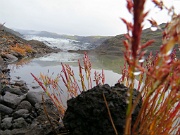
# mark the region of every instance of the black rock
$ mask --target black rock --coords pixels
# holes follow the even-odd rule
[[[17,111],[13,113],[13,117],[16,119],[17,118],[25,116],[24,115],[29,113],[30,112],[26,109],[19,109],[21,110],[17,110]]]
[[[116,84],[115,86],[111,87],[106,84],[101,86],[97,86],[85,92],[83,92],[78,96],[75,98],[70,99],[67,103],[67,109],[64,116],[63,121],[65,127],[69,130],[72,135],[114,135],[115,133],[112,126],[103,97],[103,92],[105,96],[110,110],[113,121],[118,132],[118,135],[123,135],[124,128],[125,126],[126,112],[128,104],[127,103],[128,96],[127,95],[128,88],[121,84]],[[133,125],[136,119],[142,103],[141,99],[135,109],[134,113],[132,115],[132,123]],[[134,89],[133,92],[133,103],[136,99],[139,93],[138,91]]]
[[[30,118],[26,118],[25,121],[30,124],[32,123],[32,119]]]
[[[29,87],[28,89],[27,85],[23,85],[25,86],[21,86],[20,89],[22,93],[27,93],[29,91]]]
[[[42,103],[42,96],[43,94],[45,99],[47,99],[47,95],[46,94],[45,96],[43,92],[35,92],[29,91],[27,94],[26,99],[27,97],[27,99],[31,104],[31,105],[35,106],[36,103]]]
[[[4,130],[0,130],[0,135],[12,135],[12,131],[7,129],[8,130],[2,131]]]
[[[21,117],[22,118],[15,119],[13,124],[13,128],[26,128],[28,124],[26,123],[25,119]]]
[[[1,128],[4,129],[10,129],[12,125],[12,119],[14,118],[11,117],[7,117],[9,118],[4,118],[2,121]]]
[[[30,112],[32,110],[32,106],[31,103],[25,100],[23,101],[17,106],[16,110],[21,109],[26,109]]]
[[[14,85],[17,86],[21,86],[19,87],[26,85],[26,82],[22,80],[18,80],[17,82],[16,80]]]
[[[7,61],[9,63],[11,63],[17,61],[19,59],[17,57],[11,54],[1,54],[1,57]]]
[[[23,95],[23,94],[19,88],[11,88],[11,87],[7,85],[7,87],[6,85],[3,89],[8,92],[18,95]]]
[[[0,91],[0,96],[4,97],[3,96],[7,93],[6,92],[4,88],[1,88]]]
[[[5,94],[4,99],[3,101],[0,100],[0,102],[3,102],[3,104],[7,106],[12,108],[16,108],[19,103],[24,99],[26,98],[26,95],[22,95],[20,96],[15,94],[9,93],[11,92],[6,92],[6,96]]]
[[[11,114],[13,111],[13,109],[2,104],[0,104],[0,113],[9,114]]]

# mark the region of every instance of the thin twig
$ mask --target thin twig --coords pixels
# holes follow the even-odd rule
[[[111,114],[110,109],[109,109],[107,101],[105,96],[103,92],[103,96],[104,100],[108,113],[110,120],[116,135],[118,135],[118,133],[114,124]]]
[[[46,108],[44,98],[42,94],[42,99],[44,111],[47,118],[53,129],[53,132],[57,135],[57,133],[54,127],[54,126],[51,121],[47,111]]]

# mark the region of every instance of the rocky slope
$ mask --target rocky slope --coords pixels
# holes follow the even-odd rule
[[[123,44],[123,40],[125,40],[125,39],[124,35],[118,35],[116,36],[111,38],[104,41],[100,46],[95,49],[96,52],[100,54],[104,54],[119,55],[123,55],[124,46]],[[160,50],[159,49],[162,43],[162,30],[159,30],[159,29],[155,31],[153,31],[149,28],[144,30],[143,29],[141,42],[144,43],[145,43],[149,40],[153,40],[152,39],[156,41],[153,44],[147,48],[148,51],[152,51],[153,53],[157,53],[155,52]],[[160,25],[161,29],[164,29],[165,25],[166,24],[162,24]]]
[[[0,25],[0,29],[1,31],[5,31],[19,37],[22,37],[22,35],[18,32],[8,28],[1,24]]]
[[[43,109],[44,107],[42,101],[42,94],[45,98],[45,103],[49,116],[53,118],[54,120],[59,121],[57,109],[54,106],[50,99],[46,96],[44,92],[31,92],[24,81],[17,79],[14,83],[10,83],[10,78],[11,80],[10,74],[9,76],[10,71],[7,67],[8,63],[14,62],[25,57],[37,57],[42,56],[48,53],[57,52],[61,50],[55,50],[38,41],[32,40],[34,41],[27,41],[19,37],[18,33],[14,34],[14,32],[4,27],[1,27],[0,32],[0,135],[44,135],[53,134],[52,127],[48,121]],[[59,130],[60,126],[58,123],[53,126]],[[29,47],[30,44],[30,47],[28,51],[26,47],[26,51],[24,54],[25,46]],[[11,48],[14,47],[14,49]]]
[[[26,53],[25,58],[26,56],[35,57],[42,56],[48,53],[57,52],[61,50],[54,50],[54,49],[49,47],[43,43],[38,41],[33,40],[29,41],[27,41],[16,35],[15,35],[8,30],[1,27],[0,34],[0,53],[2,57],[2,54],[9,54],[13,55],[12,58],[13,56],[16,57],[21,56],[22,58],[21,54],[16,54],[18,53],[17,51],[15,52],[11,50],[10,49],[11,46],[15,46],[18,45],[22,47],[26,45],[30,45],[31,46],[33,51],[29,52]],[[3,59],[9,59],[7,58],[3,56]]]

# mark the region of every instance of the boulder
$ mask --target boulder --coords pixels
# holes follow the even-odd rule
[[[10,129],[12,125],[12,119],[14,118],[10,117],[6,117],[8,118],[4,118],[2,121],[1,128],[4,129]]]
[[[18,88],[11,88],[11,87],[7,85],[8,86],[6,86],[3,88],[4,90],[13,94],[19,95],[23,95],[25,93],[21,93],[23,92]]]
[[[4,100],[0,102],[4,102],[2,103],[7,106],[12,108],[16,108],[16,107],[22,100],[26,98],[26,95],[22,95],[20,96],[15,94],[9,93],[11,92],[6,92],[6,94],[4,96]]]
[[[21,117],[22,117],[30,112],[26,109],[20,109],[18,110],[17,111],[13,113],[13,118],[16,118],[14,119]]]
[[[29,91],[29,87],[28,89],[27,85],[23,85],[25,86],[21,86],[20,89],[22,93],[27,93]]]
[[[110,110],[113,121],[118,133],[118,135],[123,135],[123,133],[125,125],[126,114],[128,103],[128,88],[123,85],[118,83],[114,86],[110,87],[110,86],[106,84],[101,86],[100,85],[93,88],[85,92],[83,92],[78,96],[67,101],[67,109],[64,116],[63,121],[65,127],[69,130],[71,134],[76,135],[84,134],[103,135],[111,135],[115,134],[108,113],[103,96],[103,94],[104,94],[107,101],[108,107]],[[134,111],[132,115],[132,125],[133,125],[137,117],[137,116],[142,104],[142,100],[140,100]],[[136,99],[139,93],[137,90],[133,89],[133,104]]]
[[[32,110],[32,106],[31,103],[25,100],[26,101],[22,101],[17,107],[16,110],[22,109],[26,109],[30,112]]]
[[[14,120],[13,127],[14,128],[26,128],[28,124],[26,122],[24,118],[20,117],[20,118]]]
[[[11,51],[11,54],[20,59],[24,57],[23,55],[18,52]]]
[[[7,129],[7,130],[2,131],[4,130],[0,130],[0,135],[12,135],[12,131]]]
[[[15,129],[11,130],[12,134],[15,135],[28,135],[26,134],[28,131],[28,129],[24,128],[18,128],[20,129]],[[33,133],[32,135],[34,135]]]
[[[26,82],[22,80],[16,80],[14,85],[17,86],[21,86],[19,87],[26,85]]]
[[[44,92],[34,92],[30,91],[28,92],[26,97],[29,102],[30,102],[34,107],[36,103],[42,103],[42,95],[44,95],[44,98],[47,99],[48,98],[47,95],[46,96]]]
[[[11,114],[13,111],[13,109],[2,104],[0,104],[0,113],[9,114]]]
[[[7,61],[9,63],[10,63],[14,62],[18,60],[18,58],[11,54],[7,54],[5,53],[0,56]]]

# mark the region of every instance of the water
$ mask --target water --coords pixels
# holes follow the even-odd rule
[[[8,68],[12,69],[10,74],[12,78],[11,82],[12,81],[13,83],[16,79],[17,81],[17,77],[20,77],[20,80],[22,80],[26,81],[27,85],[31,91],[39,91],[43,90],[41,88],[35,89],[31,88],[33,87],[37,87],[38,86],[37,82],[35,82],[33,77],[31,75],[32,72],[36,77],[39,77],[40,73],[45,74],[46,76],[47,72],[50,76],[52,73],[54,77],[62,71],[61,64],[62,63],[69,64],[72,69],[73,71],[74,69],[75,78],[76,76],[77,80],[80,80],[79,76],[79,72],[78,63],[77,64],[78,59],[82,60],[83,55],[81,54],[64,52],[60,52],[55,54],[53,53],[43,57],[37,58],[31,60],[27,63],[23,65],[19,66],[18,66],[15,64],[10,64]],[[117,83],[121,76],[120,74],[115,72],[111,69],[110,69],[105,65],[108,64],[101,59],[96,59],[98,58],[93,55],[91,55],[89,56],[92,62],[92,68],[91,72],[93,81],[94,73],[96,71],[100,73],[102,70],[103,69],[104,69],[105,77],[105,83],[108,83],[109,85],[113,85],[116,83]],[[64,87],[64,83],[62,81],[58,83],[63,89],[67,89]],[[111,60],[113,66],[113,59],[112,61]],[[95,87],[95,81],[93,84],[94,84]]]
[[[61,63],[69,64],[74,71],[76,79],[77,78],[79,78],[79,73],[77,60],[78,61],[79,58],[82,62],[83,54],[73,53],[69,53],[68,50],[85,50],[92,49],[93,45],[86,43],[82,44],[75,40],[66,39],[58,38],[42,37],[34,35],[25,35],[25,39],[28,40],[36,40],[44,42],[47,45],[51,47],[56,47],[62,50],[63,50],[63,52],[55,53],[50,54],[40,58],[33,59],[29,61],[25,64],[23,65],[17,66],[17,64],[18,63],[9,65],[9,68],[12,69],[11,72],[12,82],[18,78],[16,77],[20,77],[20,79],[26,81],[28,86],[30,90],[34,90],[31,88],[38,85],[30,74],[31,73],[38,77],[40,73],[47,74],[48,71],[53,74],[56,75],[60,73],[62,69],[61,68]],[[92,63],[92,78],[96,69],[99,73],[103,68],[105,73],[106,79],[106,83],[113,85],[120,79],[121,75],[119,74],[120,72],[120,65],[123,65],[123,58],[115,56],[103,56],[89,55],[90,59]],[[65,85],[61,82],[60,83],[60,87],[61,86]]]

